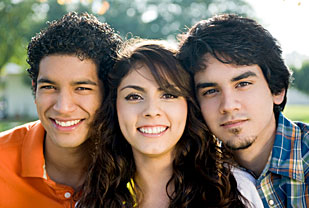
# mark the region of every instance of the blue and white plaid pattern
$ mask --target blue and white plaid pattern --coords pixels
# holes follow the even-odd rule
[[[285,118],[280,112],[275,140],[271,156],[266,166],[256,182],[258,191],[263,201],[264,207],[279,208],[304,208],[309,207],[309,125],[301,122],[293,122]]]

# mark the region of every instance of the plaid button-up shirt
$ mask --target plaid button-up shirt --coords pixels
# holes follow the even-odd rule
[[[278,208],[304,208],[309,207],[309,125],[301,122],[292,122],[286,118],[280,113],[278,120],[277,131],[271,155],[266,166],[256,182],[257,188],[265,207]]]

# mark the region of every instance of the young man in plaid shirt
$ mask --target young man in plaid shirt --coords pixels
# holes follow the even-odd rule
[[[282,113],[286,103],[286,95],[291,77],[291,73],[283,62],[281,49],[277,42],[267,30],[253,20],[233,15],[220,15],[207,20],[202,20],[192,27],[182,38],[178,56],[184,67],[193,75],[197,98],[199,102],[203,116],[208,126],[215,136],[227,147],[232,151],[239,166],[251,173],[250,177],[255,184],[265,207],[294,207],[301,208],[309,205],[309,128],[308,124],[288,120]]]

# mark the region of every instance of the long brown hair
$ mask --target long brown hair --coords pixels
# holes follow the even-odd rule
[[[241,201],[236,182],[228,166],[219,165],[230,159],[224,154],[220,153],[216,141],[203,122],[201,113],[195,101],[190,75],[183,69],[175,57],[176,51],[169,47],[164,41],[140,40],[130,40],[119,54],[117,63],[114,68],[108,75],[108,83],[110,90],[105,99],[101,108],[98,113],[91,129],[90,136],[94,147],[93,160],[83,188],[83,194],[77,207],[103,207],[110,208],[135,207],[137,201],[127,188],[127,183],[134,179],[136,169],[131,147],[121,133],[116,112],[116,105],[117,89],[122,80],[130,71],[134,69],[136,64],[144,64],[151,72],[158,84],[164,91],[173,93],[186,99],[188,106],[187,124],[183,134],[175,148],[175,158],[173,162],[173,172],[169,181],[166,185],[166,191],[171,184],[175,186],[173,193],[169,195],[170,201],[169,207],[177,208],[202,207],[245,207]],[[177,89],[169,87],[171,82],[175,85]],[[135,186],[139,185],[134,182]]]

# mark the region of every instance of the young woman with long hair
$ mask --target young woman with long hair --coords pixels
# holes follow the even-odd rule
[[[246,207],[247,202],[238,191],[236,181],[227,162],[231,159],[228,153],[218,147],[216,141],[203,122],[201,114],[193,96],[194,92],[189,74],[183,69],[175,57],[176,51],[165,42],[150,40],[130,40],[119,53],[118,60],[113,70],[109,72],[107,81],[110,87],[106,93],[102,106],[93,125],[91,135],[93,148],[89,150],[93,153],[93,161],[83,189],[83,195],[77,207],[103,207],[110,208],[153,207],[168,208],[229,207]]]

